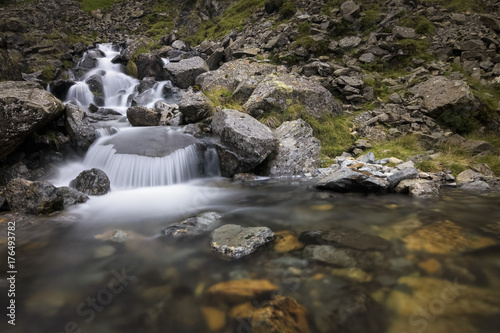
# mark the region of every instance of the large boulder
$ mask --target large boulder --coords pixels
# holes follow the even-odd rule
[[[276,139],[271,129],[261,123],[249,115],[236,110],[225,109],[215,113],[212,122],[212,132],[219,138],[222,145],[218,150],[221,161],[221,171],[224,176],[232,176],[238,173],[251,171],[265,160],[270,153],[276,149]]]
[[[338,192],[359,192],[363,193],[384,192],[388,190],[389,183],[384,179],[375,176],[352,170],[349,168],[342,168],[319,180],[316,185],[317,188],[322,189],[330,190]]]
[[[28,214],[36,215],[39,214],[49,214],[55,211],[63,210],[64,206],[64,200],[62,192],[47,181],[31,181],[21,178],[17,178],[10,181],[7,185],[4,193],[7,201],[12,211]]]
[[[202,74],[196,79],[196,84],[204,91],[219,89],[226,89],[230,91],[235,91],[239,84],[250,79],[257,80],[262,80],[267,75],[273,72],[276,67],[268,64],[261,64],[241,59],[233,61],[224,64],[217,70]]]
[[[108,177],[105,172],[99,169],[93,168],[93,169],[82,171],[75,179],[70,182],[69,186],[78,190],[79,191],[88,195],[104,195],[110,191],[110,182]]]
[[[269,157],[269,161],[263,174],[275,177],[302,175],[306,173],[310,173],[320,166],[321,143],[318,139],[314,138],[312,129],[310,125],[301,119],[293,121],[285,122],[275,130],[275,135],[278,141],[277,150]]]
[[[466,82],[461,80],[450,80],[443,76],[437,76],[408,89],[414,94],[420,95],[423,99],[423,105],[429,113],[429,115],[442,121],[453,130],[462,130],[467,128],[470,118],[479,107],[472,92]]]
[[[320,84],[306,78],[289,74],[278,74],[274,75],[268,75],[256,88],[243,107],[252,116],[257,117],[267,112],[273,111],[282,113],[287,111],[293,105],[301,105],[306,113],[315,117],[319,118],[324,115],[340,114],[342,110],[341,104],[335,100],[331,93]]]
[[[181,100],[178,105],[179,107],[179,111],[181,112],[186,123],[195,123],[204,119],[210,116],[215,112],[215,108],[211,101],[201,92],[187,91],[189,92],[184,93]]]
[[[0,49],[0,81],[6,80],[21,81],[22,77],[21,72],[17,63],[11,58],[6,50]]]
[[[194,85],[196,79],[199,75],[209,71],[209,67],[203,59],[199,57],[192,57],[194,58],[185,59],[178,62],[174,62],[168,63],[165,67],[167,73],[171,79],[176,85],[182,89],[186,89],[189,87]]]
[[[65,108],[66,116],[65,128],[77,149],[77,150],[81,152],[85,152],[95,140],[96,136],[95,127],[92,125],[87,117],[86,112],[75,105],[68,103]]]
[[[137,59],[136,63],[138,72],[138,79],[141,80],[146,77],[154,77],[157,81],[162,81],[167,79],[166,73],[163,67],[164,67],[163,61],[159,55],[151,54],[140,54]]]
[[[132,106],[127,109],[127,117],[129,121],[132,126],[158,126],[160,122],[161,117],[161,113],[156,110],[152,109],[142,106]]]
[[[36,130],[46,125],[60,116],[64,109],[63,103],[42,88],[39,84],[31,82],[21,82],[8,81],[0,83],[0,157],[4,157],[13,151],[32,133]]]

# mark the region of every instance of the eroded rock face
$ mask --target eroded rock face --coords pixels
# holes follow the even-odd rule
[[[40,214],[48,214],[57,211],[63,210],[64,206],[64,199],[61,191],[48,182],[44,181],[30,181],[25,179],[17,178],[10,181],[7,185],[4,193],[7,201],[12,211],[35,215]]]
[[[202,120],[212,115],[215,110],[215,108],[211,102],[202,92],[197,92],[189,91],[184,93],[180,102],[179,103],[179,110],[182,114],[185,122],[188,123],[194,123]]]
[[[186,89],[191,86],[195,84],[195,80],[199,75],[209,71],[208,65],[206,63],[202,58],[198,57],[192,57],[194,58],[185,59],[175,63],[173,62],[166,65],[165,68],[168,74],[176,86],[182,89]]]
[[[234,259],[240,258],[248,255],[256,251],[257,248],[271,241],[275,238],[275,234],[268,227],[253,227],[247,228],[232,224],[227,224],[216,229],[213,234],[211,245],[212,249],[223,256]]]
[[[224,147],[218,150],[221,162],[221,168],[224,176],[232,176],[238,173],[251,171],[266,159],[266,158],[276,147],[276,139],[271,129],[264,125],[249,115],[235,110],[226,109],[216,112],[212,122],[212,132],[219,138],[221,143]]]
[[[95,141],[96,137],[95,129],[88,119],[85,111],[81,109],[77,106],[70,103],[68,103],[65,108],[66,116],[66,121],[65,126],[68,133],[73,142],[76,146],[78,151],[83,152],[87,150],[91,144]]]
[[[301,175],[312,172],[320,166],[321,143],[313,136],[313,132],[311,126],[301,119],[289,122],[285,122],[275,130],[275,135],[278,141],[277,150],[270,157],[270,161],[267,165],[264,174],[273,177],[277,177]]]
[[[4,157],[16,149],[24,140],[28,136],[36,130],[46,125],[60,116],[65,108],[62,102],[43,89],[39,84],[30,82],[5,81],[0,83],[0,157]]]
[[[273,74],[266,77],[256,88],[243,107],[252,116],[257,117],[272,110],[276,112],[286,112],[289,107],[293,105],[301,105],[306,113],[318,118],[324,115],[340,114],[342,110],[340,103],[336,101],[329,91],[319,84],[303,77],[286,74]]]
[[[69,185],[79,191],[89,195],[104,195],[110,191],[110,182],[108,177],[103,171],[99,169],[93,168],[94,169],[84,171],[79,174],[76,179],[72,180]]]

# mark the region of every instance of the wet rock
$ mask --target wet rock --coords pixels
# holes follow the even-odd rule
[[[201,308],[204,317],[208,327],[210,331],[216,331],[222,329],[226,324],[226,316],[225,312],[224,312],[219,309],[212,307],[206,307],[206,306]]]
[[[353,267],[349,268],[336,268],[332,270],[332,275],[340,277],[348,278],[348,279],[362,283],[371,282],[373,279],[373,274],[368,273],[361,269],[357,268],[351,268]]]
[[[257,248],[274,240],[275,235],[268,227],[253,227],[247,228],[232,224],[228,224],[218,228],[213,232],[211,246],[213,250],[226,257],[231,258],[240,258],[255,252]]]
[[[133,231],[128,230],[114,229],[113,230],[109,230],[101,234],[95,235],[94,238],[103,241],[109,241],[117,243],[123,243],[127,241],[134,240],[144,240],[148,239],[144,236]]]
[[[315,260],[335,266],[345,268],[356,267],[364,269],[373,269],[373,266],[375,258],[370,252],[358,251],[345,248],[338,248],[334,246],[326,245],[307,245],[304,249],[303,254],[304,258]]]
[[[313,131],[310,125],[301,119],[289,122],[285,122],[274,131],[275,135],[278,141],[278,149],[270,155],[263,174],[273,177],[294,176],[312,172],[320,166],[321,143],[313,135]]]
[[[199,75],[209,71],[208,65],[206,63],[202,58],[198,57],[192,57],[194,58],[185,59],[175,63],[173,62],[167,64],[165,68],[169,76],[175,85],[182,89],[186,89],[189,87],[194,85],[196,79]]]
[[[65,108],[66,118],[65,127],[68,134],[79,152],[83,152],[87,151],[91,144],[95,141],[96,137],[95,128],[90,122],[84,110],[80,109],[78,106],[68,103]]]
[[[252,333],[310,333],[306,309],[295,300],[292,298],[284,296],[275,296],[272,300],[267,303],[261,308],[257,309],[252,316]]]
[[[215,212],[205,212],[199,214],[194,217],[189,218],[181,222],[171,225],[165,229],[161,232],[164,237],[168,239],[183,239],[190,238],[202,235],[211,230],[216,226],[222,217],[219,213]]]
[[[166,73],[163,67],[164,67],[163,61],[159,55],[147,53],[148,54],[140,54],[137,59],[136,63],[137,67],[137,79],[141,80],[146,77],[154,77],[158,81],[163,81],[167,79]]]
[[[287,231],[280,231],[275,234],[276,238],[274,242],[274,251],[278,253],[285,253],[293,251],[303,249],[304,245],[293,232]]]
[[[161,113],[156,110],[152,109],[142,106],[132,106],[127,109],[127,117],[129,121],[132,126],[158,126],[161,118]]]
[[[207,297],[214,302],[221,302],[233,304],[237,304],[264,298],[268,297],[272,292],[277,290],[280,288],[267,280],[260,280],[242,279],[240,280],[235,280],[218,283],[210,287],[207,291]]]
[[[388,182],[384,179],[368,174],[352,170],[349,168],[342,168],[323,178],[319,179],[315,186],[316,188],[330,190],[338,192],[359,192],[363,193],[384,192],[388,190]]]
[[[204,119],[210,116],[215,112],[215,108],[211,101],[201,92],[194,92],[191,90],[183,94],[182,98],[178,105],[179,105],[179,110],[182,114],[185,122],[188,123],[195,123]]]
[[[74,205],[82,203],[85,203],[89,198],[88,196],[81,192],[73,188],[69,187],[60,187],[59,189],[63,197],[64,203],[64,208]]]
[[[419,173],[417,169],[412,167],[407,167],[399,171],[388,177],[387,181],[389,182],[391,188],[395,188],[399,183],[401,181],[405,179],[414,179],[418,177]]]
[[[380,237],[355,231],[350,232],[346,232],[338,230],[316,230],[312,231],[306,231],[301,234],[299,238],[300,241],[306,244],[321,245],[331,245],[337,247],[347,247],[359,250],[386,250],[391,248],[392,244],[388,241]]]
[[[93,168],[93,169],[82,171],[75,179],[70,182],[69,186],[75,188],[80,191],[88,195],[104,195],[110,191],[110,182],[108,177],[103,171],[99,169]]]
[[[477,191],[481,192],[482,191],[486,191],[491,189],[490,185],[484,181],[475,181],[473,182],[472,182],[460,185],[460,188],[464,190],[473,191]]]
[[[429,180],[419,179],[404,179],[398,183],[394,190],[398,193],[407,193],[411,196],[416,198],[429,199],[435,198],[439,197],[439,187],[437,183],[433,181]]]
[[[17,148],[30,134],[46,125],[60,116],[65,108],[62,102],[43,89],[39,84],[30,82],[21,82],[8,81],[4,82],[0,82],[0,157],[6,156]]]
[[[230,177],[238,173],[251,171],[266,159],[265,158],[276,148],[276,139],[271,129],[261,123],[254,118],[236,110],[227,109],[216,112],[212,122],[212,131],[229,151],[218,150],[221,162],[221,170],[224,176]],[[220,154],[227,156],[224,159]]]
[[[19,178],[17,178],[10,181],[5,188],[4,194],[11,210],[17,212],[33,215],[42,214],[49,214],[55,211],[63,210],[64,206],[64,199],[60,190],[48,182],[44,181],[31,181]]]
[[[102,97],[104,89],[103,84],[103,80],[102,76],[98,74],[94,74],[84,81],[88,86],[89,90],[93,93],[95,97]]]
[[[425,226],[413,233],[407,236],[403,240],[410,251],[424,251],[429,253],[442,254],[454,254],[469,250],[478,249],[496,244],[494,240],[490,238],[471,235],[466,234],[462,228],[453,222],[447,220],[438,222]]]

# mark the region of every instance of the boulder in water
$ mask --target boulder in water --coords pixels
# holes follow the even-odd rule
[[[179,223],[174,224],[169,226],[162,231],[162,236],[168,239],[185,239],[194,237],[202,235],[210,230],[212,230],[222,217],[219,213],[210,211],[211,212],[204,212],[199,214],[194,217],[189,218]]]
[[[72,180],[69,185],[69,186],[74,188],[88,195],[104,195],[110,191],[110,182],[108,177],[103,171],[99,169],[93,168],[93,169],[84,171],[79,174],[76,179]]]
[[[255,252],[257,248],[274,240],[275,236],[274,232],[266,227],[253,227],[247,228],[237,225],[231,224],[227,224],[216,229],[213,234],[212,239],[211,246],[213,250],[226,257],[233,258],[240,258]]]
[[[17,178],[10,181],[7,185],[5,191],[5,197],[12,211],[33,215],[42,214],[49,214],[55,211],[63,210],[64,206],[64,200],[62,192],[47,181],[31,181],[21,178]]]
[[[178,105],[179,105],[179,110],[182,114],[185,122],[188,123],[195,123],[204,119],[210,116],[215,112],[215,108],[211,101],[201,92],[194,92],[191,90],[183,94],[182,98]]]
[[[357,171],[352,170],[349,168],[342,168],[325,177],[320,179],[319,180],[316,185],[317,188],[330,190],[338,192],[359,192],[364,193],[383,192],[387,191],[389,185],[386,180],[372,175]]]
[[[202,58],[198,57],[192,57],[194,58],[185,59],[175,63],[168,63],[165,67],[168,74],[171,79],[179,88],[184,89],[194,85],[197,77],[201,74],[209,71],[208,65],[206,63]]]
[[[36,130],[46,125],[60,116],[64,110],[64,106],[62,102],[43,89],[39,84],[31,82],[21,82],[8,81],[4,82],[0,82],[0,157],[4,157],[13,151],[32,133]]]
[[[66,121],[65,126],[68,133],[74,144],[75,144],[78,151],[83,152],[87,151],[91,144],[95,141],[96,137],[95,129],[87,117],[86,112],[75,105],[68,103],[65,108],[66,112]]]
[[[60,187],[59,190],[60,190],[64,200],[64,207],[68,207],[74,205],[82,203],[85,203],[89,198],[87,195],[79,191],[74,188],[64,186],[66,187]]]
[[[161,117],[161,113],[156,110],[141,106],[133,106],[127,109],[127,117],[129,121],[132,126],[158,126],[160,122]]]

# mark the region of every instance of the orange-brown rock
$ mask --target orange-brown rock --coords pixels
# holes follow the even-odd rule
[[[284,253],[296,250],[302,249],[305,245],[299,241],[297,235],[290,231],[281,231],[275,233],[276,237],[274,244],[274,250],[279,253]]]
[[[306,309],[292,298],[283,296],[276,296],[268,305],[254,312],[252,318],[252,329],[253,333],[309,333],[310,331],[307,319]]]
[[[264,279],[260,280],[243,279],[237,280],[222,282],[212,286],[207,290],[207,294],[212,301],[218,301],[235,304],[262,298],[270,295],[272,291],[279,289],[279,287]]]
[[[210,331],[216,331],[222,329],[226,324],[226,313],[216,308],[210,307],[202,307],[201,310],[205,318],[205,320]]]

